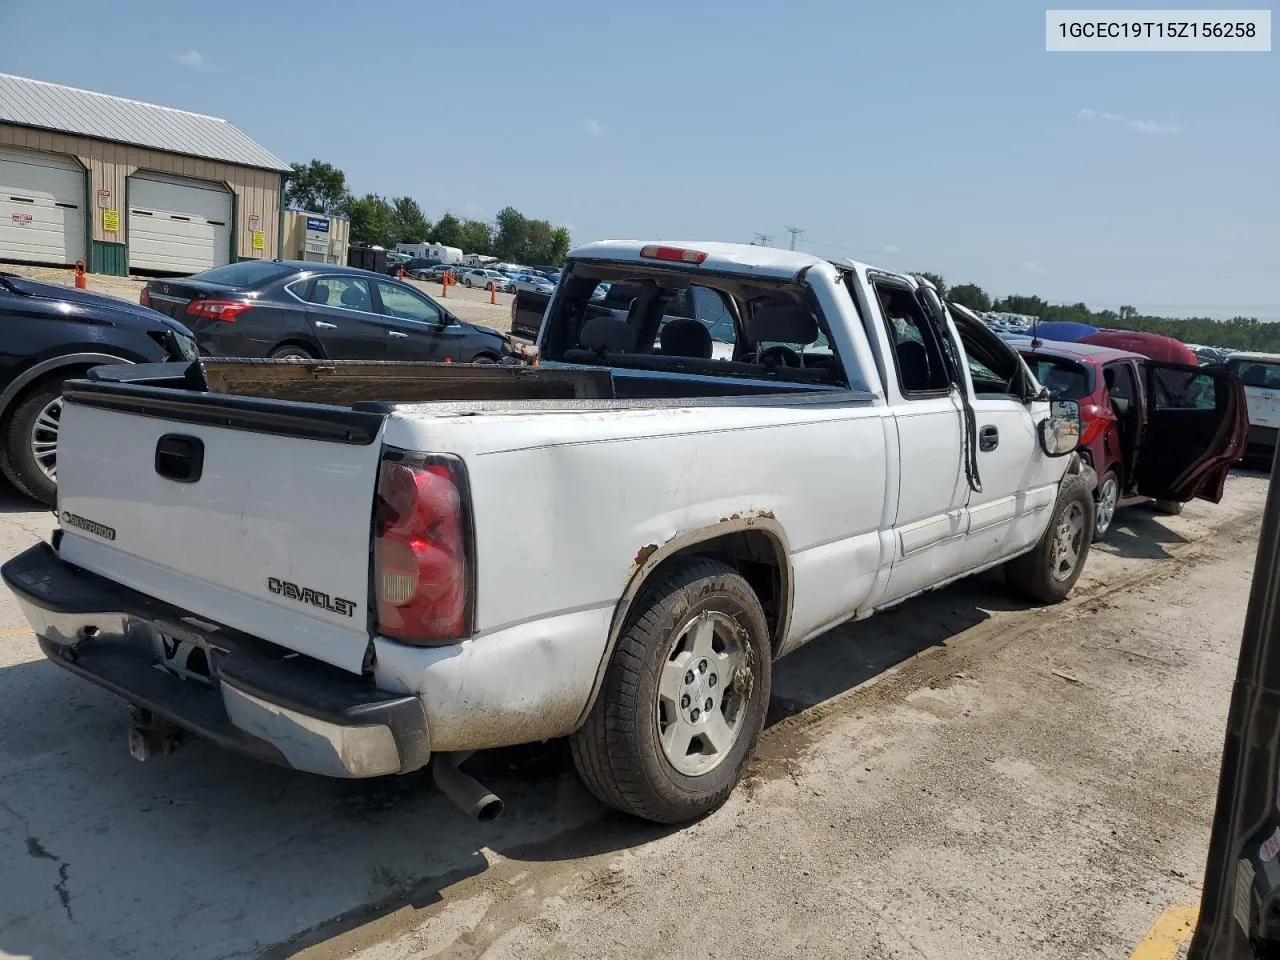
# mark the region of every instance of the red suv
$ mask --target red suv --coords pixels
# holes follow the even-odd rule
[[[1082,343],[1027,341],[1016,346],[1035,376],[1055,400],[1074,400],[1080,403],[1082,424],[1079,451],[1097,472],[1095,541],[1104,537],[1111,528],[1116,508],[1154,499],[1157,509],[1170,514],[1180,513],[1185,502],[1198,497],[1219,503],[1228,471],[1243,454],[1248,425],[1243,388],[1238,378],[1229,372],[1153,360],[1141,354]]]

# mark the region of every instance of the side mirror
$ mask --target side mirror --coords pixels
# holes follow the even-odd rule
[[[1045,454],[1050,457],[1059,457],[1067,455],[1075,451],[1079,445],[1080,429],[1080,412],[1079,403],[1075,401],[1056,401],[1051,404],[1050,416],[1040,422],[1038,432],[1040,443]]]

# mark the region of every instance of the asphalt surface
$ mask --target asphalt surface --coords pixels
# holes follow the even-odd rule
[[[0,599],[0,957],[225,960],[232,958],[593,957],[1124,957],[1165,910],[1194,908],[1208,837],[1226,712],[1265,487],[1264,477],[1233,476],[1222,505],[1194,504],[1172,519],[1137,507],[1120,513],[1113,538],[1094,552],[1074,598],[1055,609],[1034,609],[1009,598],[997,575],[979,577],[821,638],[777,666],[771,722],[747,780],[721,811],[682,831],[644,826],[606,812],[580,788],[560,742],[477,757],[471,765],[507,802],[507,815],[489,826],[470,823],[418,776],[358,784],[328,781],[257,764],[196,741],[161,761],[138,765],[127,753],[128,718],[122,703],[45,662],[7,592]],[[0,489],[0,558],[48,535],[53,517]]]

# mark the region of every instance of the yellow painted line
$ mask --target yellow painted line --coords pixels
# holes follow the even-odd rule
[[[1173,960],[1180,948],[1193,932],[1198,918],[1199,906],[1173,905],[1163,911],[1130,955],[1130,960]]]
[[[0,639],[5,639],[26,636],[31,634],[32,632],[29,626],[23,627],[0,628]]]

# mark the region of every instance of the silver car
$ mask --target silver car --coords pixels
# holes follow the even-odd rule
[[[492,283],[496,285],[497,290],[504,292],[514,292],[511,279],[498,271],[489,269],[477,268],[463,274],[461,278],[463,284],[468,287],[478,287],[486,289]]]

